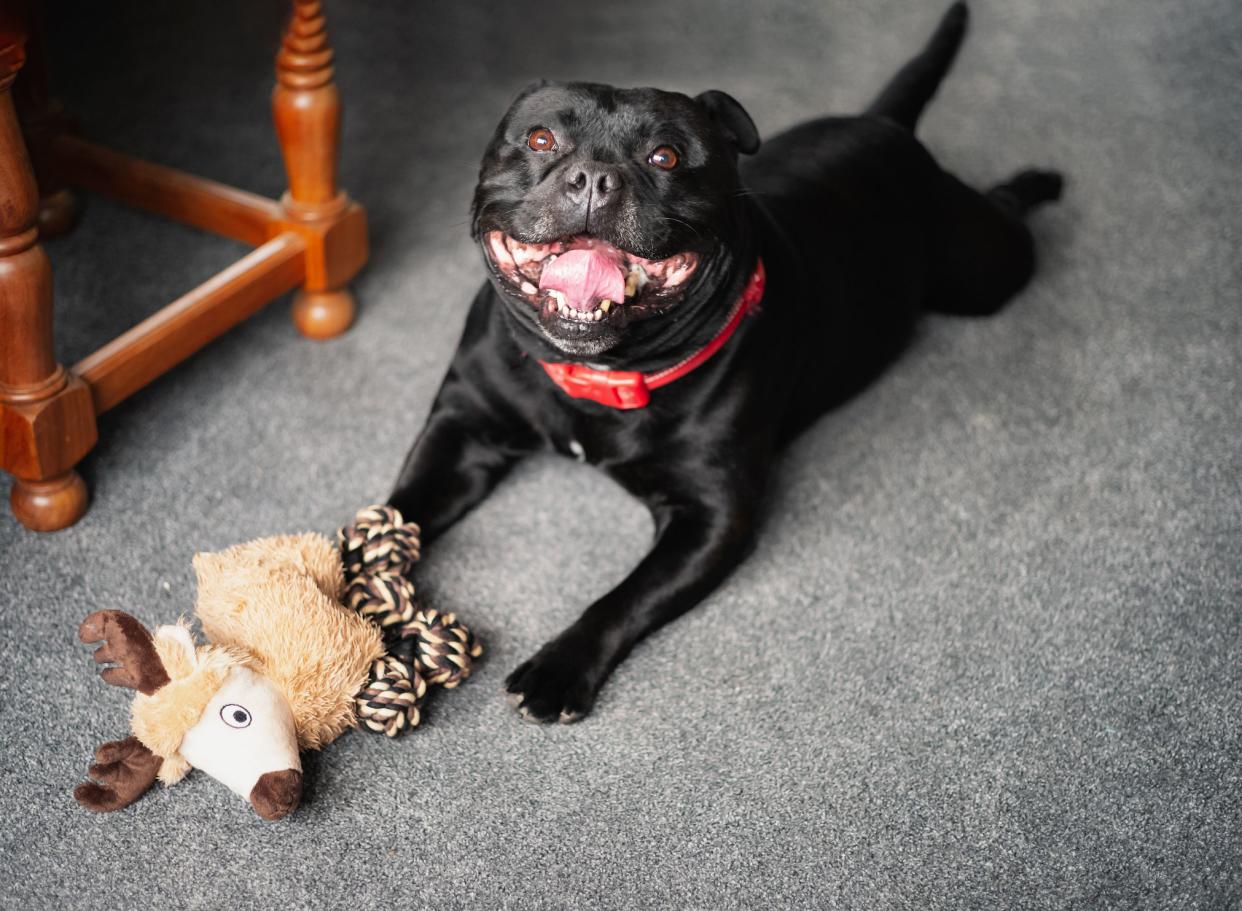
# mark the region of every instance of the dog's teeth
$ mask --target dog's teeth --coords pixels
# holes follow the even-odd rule
[[[613,302],[608,299],[603,299],[599,305],[598,309],[604,313],[607,313],[611,307]]]
[[[557,308],[559,313],[563,315],[567,315],[569,309],[567,305],[563,299],[557,301]]]
[[[528,282],[522,282],[520,286],[523,293],[528,294],[534,294],[537,289],[532,283]]]
[[[649,277],[641,265],[637,263],[633,263],[626,277],[625,284],[625,293],[627,298],[633,296],[648,284]]]

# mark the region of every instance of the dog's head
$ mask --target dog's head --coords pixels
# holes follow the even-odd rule
[[[599,358],[609,352],[640,356],[655,352],[674,323],[683,331],[734,277],[744,210],[736,154],[754,152],[760,143],[753,121],[733,98],[716,91],[694,97],[649,88],[619,89],[604,85],[539,83],[520,94],[501,121],[485,153],[474,198],[472,230],[486,257],[492,279],[518,331],[540,336],[573,358]]]

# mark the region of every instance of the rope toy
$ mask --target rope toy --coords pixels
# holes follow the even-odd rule
[[[483,653],[470,630],[453,615],[419,607],[415,588],[407,574],[420,557],[420,529],[416,523],[404,523],[399,510],[378,505],[361,509],[350,524],[338,530],[337,539],[345,575],[345,604],[380,628],[388,654],[372,663],[369,681],[354,699],[358,718],[363,728],[393,738],[417,726],[423,718],[423,705],[431,685],[452,689],[472,673],[474,660]]]

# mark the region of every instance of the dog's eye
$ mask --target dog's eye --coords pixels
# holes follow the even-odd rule
[[[665,170],[671,170],[677,166],[679,159],[677,151],[670,146],[665,145],[656,148],[649,157],[648,162],[655,167]]]
[[[554,135],[550,130],[541,127],[532,130],[528,136],[527,145],[532,151],[541,152],[556,151],[557,145]]]

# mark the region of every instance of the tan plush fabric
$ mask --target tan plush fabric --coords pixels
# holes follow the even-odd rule
[[[338,601],[344,583],[338,551],[326,537],[314,533],[266,538],[239,545],[219,553],[196,555],[194,562],[198,583],[197,614],[204,633],[214,644],[246,651],[251,667],[273,680],[289,700],[302,749],[316,749],[330,742],[356,723],[353,698],[366,682],[370,664],[385,653],[379,630],[359,615],[344,608]]]
[[[216,553],[198,553],[193,560],[198,578],[200,597],[204,580],[214,590],[262,582],[274,570],[288,570],[311,577],[325,596],[337,602],[343,597],[344,575],[339,553],[335,545],[325,536],[317,533],[305,533],[294,535],[281,535],[253,540]]]
[[[180,781],[192,770],[192,766],[179,753],[172,757],[164,758],[160,766],[157,777],[165,786],[170,786]]]
[[[131,707],[131,725],[133,732],[148,749],[169,762],[161,767],[160,779],[169,785],[186,774],[178,751],[185,733],[199,721],[205,708],[233,667],[247,659],[244,653],[215,645],[195,648],[186,622],[182,620],[175,625],[158,627],[153,634],[154,646],[171,680],[151,695],[137,693]]]

